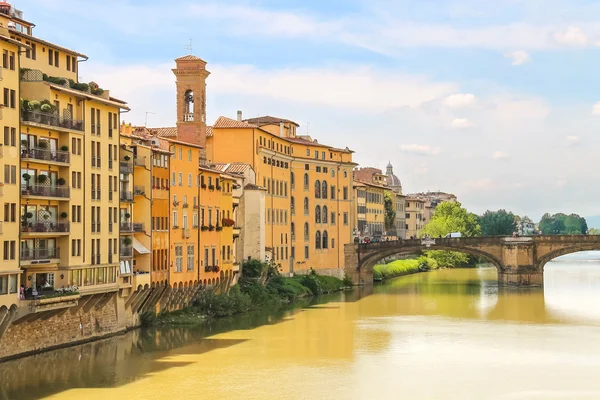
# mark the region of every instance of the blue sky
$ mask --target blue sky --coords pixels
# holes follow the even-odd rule
[[[94,80],[131,104],[132,110],[124,119],[142,125],[147,110],[149,126],[174,125],[174,98],[173,59],[188,52],[184,47],[191,37],[195,54],[208,61],[208,120],[213,121],[220,115],[234,117],[238,108],[248,117],[267,114],[293,119],[319,141],[354,149],[356,162],[383,168],[390,159],[407,192],[439,189],[455,192],[467,207],[477,212],[503,207],[538,219],[543,212],[576,212],[586,216],[600,214],[597,156],[600,144],[597,133],[600,117],[600,83],[597,77],[600,60],[600,2],[577,0],[470,0],[452,1],[418,0],[238,1],[155,1],[19,0],[16,5],[25,12],[25,18],[37,24],[34,34],[90,55],[90,60],[80,67],[82,81]]]

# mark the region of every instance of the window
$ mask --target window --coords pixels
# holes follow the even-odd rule
[[[314,158],[317,159],[319,158],[319,153],[316,149],[314,152]]]
[[[328,247],[328,235],[327,231],[323,231],[322,238],[322,247],[323,249],[327,249]]]
[[[334,249],[335,247],[335,240],[336,239],[332,238],[331,243],[331,248]]]
[[[305,197],[304,200],[304,214],[307,215],[308,215],[309,211],[309,201],[307,197]]]
[[[16,147],[16,128],[14,128],[4,127],[4,144],[5,146],[9,146]]]
[[[317,173],[320,173],[321,171],[321,167],[320,166],[316,166],[315,169]]]
[[[16,241],[4,241],[4,246],[3,259],[6,260],[15,260],[16,258],[15,252],[16,250]]]
[[[322,223],[326,224],[328,221],[328,210],[327,206],[323,206],[322,211],[322,219],[321,217]]]
[[[345,186],[343,188],[343,200],[348,200],[348,188],[349,187]]]
[[[321,235],[320,231],[317,231],[315,235],[315,248],[317,249],[321,249]]]
[[[183,262],[183,246],[179,245],[181,246],[175,246],[175,272],[182,272]]]
[[[4,222],[16,222],[16,203],[4,203]]]
[[[332,168],[330,172],[330,176],[333,177],[335,176],[335,170]]]
[[[321,152],[321,159],[323,160],[327,159],[326,158],[325,152]]]
[[[308,173],[305,173],[304,176],[304,189],[307,190],[308,190],[309,186],[309,178]]]
[[[348,213],[346,212],[344,212],[343,217],[343,221],[344,225],[348,225]]]
[[[336,198],[336,188],[335,186],[331,186],[330,189],[331,194],[330,198],[333,200],[337,199]]]
[[[187,270],[189,271],[193,271],[194,269],[194,245],[188,245],[187,248]]]
[[[290,202],[291,214],[294,215],[295,215],[295,198],[293,196],[290,198]]]
[[[180,171],[178,176],[179,178],[179,186],[183,186],[183,173],[181,172]]]
[[[188,161],[192,162],[190,161],[192,161],[192,150],[190,149],[188,149]]]
[[[48,54],[48,59],[49,65],[51,65],[52,66],[54,62],[54,51],[51,49],[49,49]]]
[[[192,187],[193,181],[192,175],[190,172],[188,175],[188,186],[191,187]]]
[[[331,215],[331,224],[334,225],[335,225],[336,221],[336,216],[335,212],[332,212]]]
[[[304,255],[305,259],[309,259],[309,246],[305,246],[304,251],[305,254]]]
[[[328,186],[326,181],[323,181],[322,184],[322,197],[323,199],[327,199],[328,195]]]
[[[6,165],[4,167],[4,183],[7,184],[16,184],[16,166]]]
[[[321,184],[319,180],[316,180],[315,183],[315,198],[319,199],[320,197],[321,199]]]
[[[307,148],[306,151],[306,156],[308,156],[309,158],[310,154],[310,149]]]
[[[320,206],[317,205],[315,209],[315,222],[317,223],[321,223],[321,210]]]

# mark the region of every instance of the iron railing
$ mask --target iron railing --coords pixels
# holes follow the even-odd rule
[[[22,122],[30,122],[62,128],[70,129],[84,132],[84,124],[82,120],[75,120],[75,119],[59,117],[59,116],[55,114],[29,110],[26,110],[21,112]]]
[[[32,248],[22,248],[20,252],[21,260],[32,260],[54,258],[59,258],[60,256],[59,248],[43,248],[36,247]]]
[[[60,187],[41,185],[32,185],[30,186],[23,186],[21,189],[21,194],[24,196],[37,196],[46,197],[69,198],[70,196],[70,189],[67,187]]]
[[[25,223],[21,225],[21,232],[47,233],[68,233],[70,230],[70,224],[67,222],[46,221],[40,222]]]

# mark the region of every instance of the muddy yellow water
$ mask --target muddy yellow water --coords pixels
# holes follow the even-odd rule
[[[332,298],[330,302],[284,312],[266,312],[218,322],[191,329],[139,330],[120,337],[0,364],[0,398],[106,399],[600,399],[600,263],[576,259],[547,266],[544,289],[521,290],[497,288],[495,269],[445,270],[399,278],[370,289],[361,289]]]

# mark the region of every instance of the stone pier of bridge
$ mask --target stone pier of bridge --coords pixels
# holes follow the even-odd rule
[[[581,251],[600,250],[600,235],[576,235],[544,236],[540,235],[528,237],[499,237],[443,238],[424,240],[419,239],[345,245],[345,273],[352,278],[355,284],[371,284],[373,280],[373,267],[382,260],[388,257],[410,254],[417,254],[423,251],[434,250],[456,251],[484,258],[497,268],[499,284],[513,286],[543,286],[543,273],[546,263],[557,257]]]

